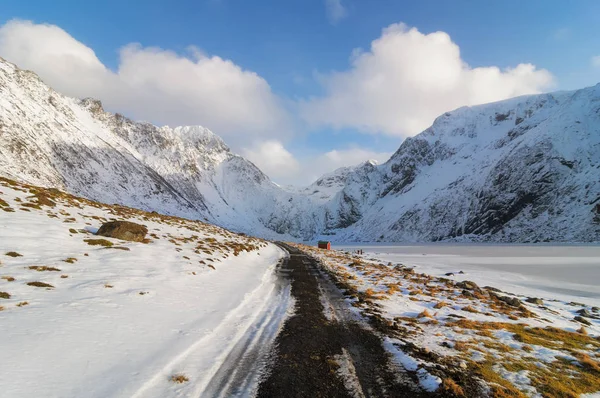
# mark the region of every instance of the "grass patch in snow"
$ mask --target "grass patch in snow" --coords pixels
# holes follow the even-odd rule
[[[8,281],[6,282],[11,282],[15,281],[15,278],[11,276],[3,276],[1,277],[0,278],[1,279]]]
[[[175,374],[170,377],[170,381],[171,381],[178,384],[182,384],[189,381],[189,379],[186,375],[182,374]]]
[[[84,239],[84,243],[85,241],[88,245],[95,246],[112,247],[113,245],[113,243],[105,239]]]
[[[0,292],[0,298],[5,299],[10,299],[11,295],[9,293],[5,292]]]
[[[53,267],[43,266],[29,266],[28,269],[33,270],[40,272],[49,271],[56,272],[60,272],[61,270],[57,268]]]
[[[28,282],[27,284],[28,286],[39,287],[50,288],[54,288],[54,286],[50,284],[42,282],[36,281],[32,281],[34,282]]]
[[[77,260],[78,262],[77,258],[70,257],[64,260],[61,261],[72,264],[76,262]]]
[[[458,397],[463,397],[465,396],[464,391],[453,379],[449,378],[445,378],[442,382],[442,390],[449,394],[447,395]]]
[[[11,257],[22,257],[22,255],[20,253],[12,251],[8,251],[10,252],[6,252],[5,255]]]
[[[26,301],[22,301],[24,302],[18,302],[20,303],[16,304],[17,307],[21,307],[29,305],[30,304]]]

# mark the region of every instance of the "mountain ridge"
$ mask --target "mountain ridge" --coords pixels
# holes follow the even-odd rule
[[[220,137],[202,126],[159,127],[146,122],[135,122],[117,113],[105,112],[100,101],[89,98],[78,100],[63,96],[44,84],[33,72],[24,71],[0,58],[0,174],[37,185],[56,187],[101,202],[114,203],[212,222],[227,228],[269,238],[307,240],[323,237],[340,241],[426,241],[455,240],[506,242],[564,241],[600,241],[600,232],[595,205],[600,199],[600,151],[600,85],[576,91],[525,96],[489,104],[460,108],[440,115],[426,131],[405,140],[387,162],[379,165],[369,161],[326,174],[306,188],[284,189],[275,184],[251,162],[233,153]]]

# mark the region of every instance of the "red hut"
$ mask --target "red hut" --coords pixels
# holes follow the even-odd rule
[[[331,250],[331,242],[329,241],[318,241],[318,248],[322,249]]]

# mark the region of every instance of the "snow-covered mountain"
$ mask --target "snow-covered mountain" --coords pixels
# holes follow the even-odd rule
[[[120,115],[105,112],[100,102],[92,99],[77,100],[63,96],[47,86],[34,73],[22,70],[0,58],[0,173],[33,184],[55,187],[105,203],[115,203],[175,215],[206,220],[238,230],[251,231],[260,235],[269,235],[271,231],[261,224],[258,214],[268,213],[275,205],[274,193],[281,190],[249,161],[232,153],[222,140],[207,129],[198,126],[182,127],[157,127],[151,124],[134,122]]]
[[[430,128],[417,136],[406,140],[388,161],[365,176],[356,175],[345,177],[350,181],[337,196],[344,196],[355,211],[357,220],[351,227],[339,232],[338,240],[430,241],[464,237],[470,239],[501,241],[600,241],[600,224],[598,220],[600,197],[600,85],[582,90],[522,97],[485,105],[461,108],[438,117]]]
[[[170,128],[132,121],[121,115],[105,112],[99,101],[90,99],[78,100],[66,97],[49,88],[34,74],[0,59],[0,174],[36,185],[57,187],[101,202],[116,203],[169,214],[206,220],[236,230],[262,236],[308,240],[323,236],[339,241],[435,241],[444,239],[524,242],[539,241],[600,241],[600,85],[576,91],[521,97],[492,104],[461,108],[441,116],[424,132],[405,141],[389,160],[381,165],[370,162],[337,170],[322,177],[308,187],[300,189],[283,189],[274,183],[251,162],[233,153],[220,138],[205,128],[194,126]]]

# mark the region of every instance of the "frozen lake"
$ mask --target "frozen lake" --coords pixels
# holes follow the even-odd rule
[[[439,276],[449,272],[456,273],[453,278],[457,280],[469,279],[481,285],[488,285],[519,294],[584,302],[593,305],[600,306],[600,245],[549,245],[432,244],[338,244],[333,248],[352,251],[363,248],[366,257],[373,257],[383,261],[415,266],[417,271]],[[465,275],[457,273],[463,271]]]

